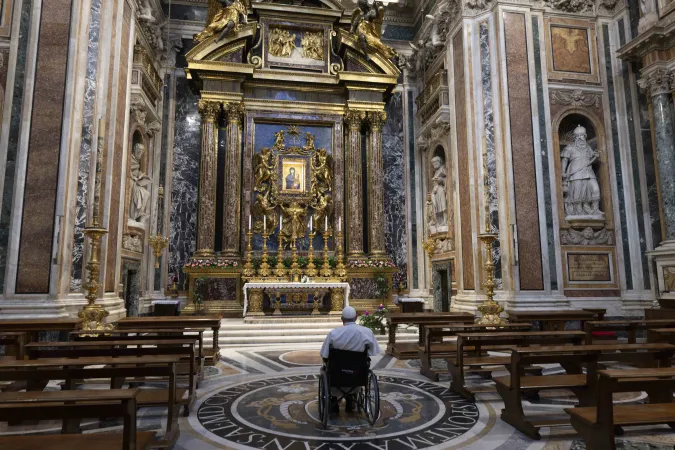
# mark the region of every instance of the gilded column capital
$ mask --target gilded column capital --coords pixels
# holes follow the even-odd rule
[[[366,111],[355,109],[347,109],[345,112],[344,120],[349,130],[360,130],[362,124],[366,118]]]
[[[217,118],[220,111],[220,103],[215,101],[203,100],[200,99],[198,103],[198,110],[201,115],[203,120],[207,122],[215,122]]]
[[[375,131],[381,131],[387,119],[387,113],[383,111],[372,111],[368,113],[368,121],[372,130]]]
[[[654,97],[658,95],[670,93],[675,87],[674,79],[675,77],[673,71],[665,68],[658,68],[644,73],[638,81],[639,86],[648,92],[651,97]]]
[[[223,103],[223,107],[227,117],[228,123],[238,123],[242,122],[246,115],[246,110],[244,102],[233,102],[231,103]]]

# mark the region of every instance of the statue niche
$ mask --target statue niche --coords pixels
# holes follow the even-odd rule
[[[447,190],[447,175],[446,164],[443,149],[438,146],[431,160],[432,170],[432,186],[428,201],[430,207],[429,216],[429,234],[444,233],[448,231],[448,213]]]
[[[595,130],[589,120],[583,116],[576,114],[567,117],[561,122],[559,135],[561,150],[560,156],[561,160],[562,188],[564,200],[564,211],[566,220],[604,220],[605,215],[601,208],[601,191],[598,179],[598,168],[602,154],[597,148],[597,139]]]

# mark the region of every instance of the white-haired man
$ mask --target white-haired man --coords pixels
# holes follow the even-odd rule
[[[325,340],[321,349],[321,355],[324,360],[328,359],[331,347],[332,349],[363,352],[368,345],[368,352],[370,356],[378,355],[381,351],[380,347],[373,333],[369,328],[356,324],[357,315],[356,311],[353,307],[349,306],[343,309],[341,318],[344,326],[331,330]],[[346,411],[351,412],[354,408],[354,397],[349,394],[346,398]],[[332,412],[338,412],[338,405],[334,396],[338,392],[332,392],[333,397],[331,403]]]

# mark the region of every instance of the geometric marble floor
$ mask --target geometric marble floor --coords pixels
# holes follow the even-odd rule
[[[381,416],[372,428],[360,414],[345,414],[343,404],[339,416],[332,417],[327,431],[318,426],[316,398],[317,394],[317,375],[320,367],[319,346],[295,344],[287,348],[273,347],[222,349],[222,360],[214,367],[206,367],[206,375],[197,392],[198,399],[189,416],[179,418],[180,435],[175,450],[249,449],[282,450],[413,450],[421,449],[585,450],[584,444],[570,426],[541,430],[542,439],[536,442],[498,419],[503,404],[488,382],[477,376],[468,378],[469,385],[476,389],[486,391],[478,394],[476,403],[467,402],[447,390],[449,383],[447,376],[436,384],[419,375],[419,360],[400,361],[385,354],[372,357],[372,366],[378,376],[381,394]],[[617,440],[617,448],[624,450],[662,450],[675,448],[675,435],[669,427],[649,427],[649,431],[631,428]],[[561,416],[565,407],[575,404],[571,393],[565,391],[544,392],[536,403],[524,403],[526,413]],[[165,410],[147,407],[138,412],[138,431],[156,430],[160,436],[165,428]],[[8,427],[0,423],[0,434],[59,432],[61,423],[42,422],[38,425]],[[83,432],[102,432],[121,429],[121,423],[104,423],[89,421],[82,424]],[[614,399],[623,402],[640,402],[644,395],[628,393]],[[59,390],[59,383],[50,383],[48,390]],[[443,361],[438,360],[433,364],[443,367]],[[546,367],[545,372],[558,370]]]

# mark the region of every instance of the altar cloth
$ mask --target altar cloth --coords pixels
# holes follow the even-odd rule
[[[244,294],[244,305],[243,316],[246,317],[248,306],[248,289],[278,290],[281,291],[288,289],[295,289],[311,291],[318,289],[344,289],[344,303],[343,307],[349,306],[349,297],[350,287],[349,283],[343,282],[311,282],[307,283],[293,282],[250,282],[244,284],[243,288]]]

